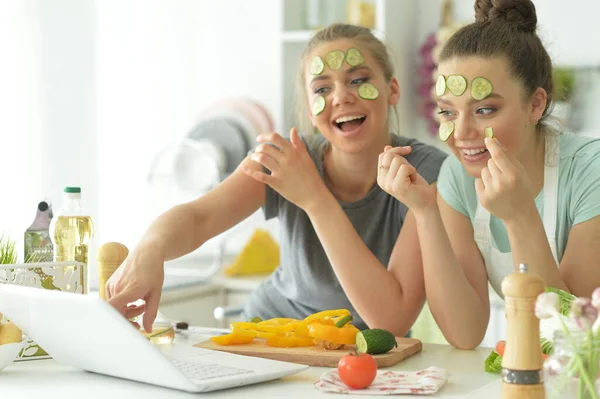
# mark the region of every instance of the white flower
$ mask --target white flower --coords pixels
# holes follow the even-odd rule
[[[540,319],[544,319],[559,315],[560,298],[556,293],[552,292],[544,292],[539,295],[536,300],[535,307],[535,315]]]
[[[600,286],[593,291],[591,298],[592,304],[592,305],[598,309],[600,312]]]
[[[579,329],[590,329],[598,317],[598,309],[592,305],[592,301],[588,298],[580,297],[574,300],[571,305],[570,316]]]

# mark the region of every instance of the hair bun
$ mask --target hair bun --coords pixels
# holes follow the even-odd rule
[[[531,0],[476,0],[475,5],[475,18],[477,23],[494,22],[500,22],[512,25],[518,30],[526,32],[535,32],[537,24],[537,19],[535,7]]]

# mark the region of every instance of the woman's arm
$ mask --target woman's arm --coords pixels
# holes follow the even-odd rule
[[[331,194],[330,199],[307,211],[315,230],[331,264],[345,292],[353,306],[370,328],[383,328],[392,332],[397,336],[404,336],[417,318],[425,300],[419,243],[414,215],[409,211],[393,250],[387,270],[364,243],[339,204]]]
[[[473,229],[469,219],[452,208],[438,194],[438,203],[415,213],[423,260],[425,288],[429,307],[433,316],[447,341],[454,346],[461,349],[471,349],[479,345],[486,333],[490,311],[487,277],[484,263],[473,237]]]

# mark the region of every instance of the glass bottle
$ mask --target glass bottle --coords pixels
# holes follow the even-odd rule
[[[46,201],[40,201],[37,207],[36,215],[33,222],[26,230],[24,234],[24,263],[45,262],[51,262],[53,259],[53,245],[50,236],[49,229],[51,221],[53,217],[52,208],[50,204]]]

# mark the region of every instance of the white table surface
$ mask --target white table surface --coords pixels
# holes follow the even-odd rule
[[[129,398],[157,399],[166,398],[173,399],[199,397],[206,398],[242,398],[247,399],[280,398],[284,399],[307,398],[325,398],[344,397],[339,395],[321,393],[312,385],[327,368],[312,367],[300,373],[277,380],[254,385],[214,392],[198,394],[193,394],[121,379],[85,372],[69,366],[59,364],[53,360],[31,360],[20,362],[15,362],[0,372],[0,397],[8,399],[16,398],[67,399],[73,398],[84,399],[102,398],[106,399]],[[415,371],[431,366],[443,367],[450,372],[450,379],[438,393],[432,396],[402,395],[404,397],[461,398],[483,398],[487,399],[500,398],[500,376],[488,374],[483,371],[484,360],[490,352],[490,348],[480,348],[470,351],[458,350],[449,346],[425,344],[422,352],[387,369],[394,370]],[[181,337],[177,339],[178,343],[191,345],[201,341],[207,337],[193,336],[189,338]],[[359,398],[376,396],[366,396],[360,395]]]

